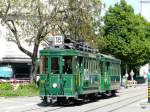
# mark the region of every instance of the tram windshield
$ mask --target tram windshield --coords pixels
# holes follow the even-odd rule
[[[72,74],[72,57],[68,56],[64,56],[63,59],[64,63],[63,68],[63,74]]]
[[[72,66],[72,61],[73,57],[71,56],[65,56],[61,57],[63,58],[62,62],[63,60],[62,64],[60,61],[60,57],[51,57],[48,61],[48,57],[44,56],[41,56],[40,63],[40,74],[47,74],[48,72],[48,65],[50,70],[49,71],[53,74],[61,74],[59,73],[67,74],[71,74],[73,73]],[[63,70],[62,71],[62,72],[59,71]],[[49,61],[50,63],[47,62]],[[61,68],[62,66],[62,70]]]
[[[59,67],[60,69],[59,64],[59,58],[57,57],[52,57],[51,60],[51,72],[54,74],[59,74],[60,72]]]

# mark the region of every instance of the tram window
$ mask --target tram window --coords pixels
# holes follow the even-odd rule
[[[114,67],[115,71],[115,75],[117,75],[117,70],[116,63]]]
[[[120,71],[121,73],[119,66],[118,67],[118,75],[120,75]]]
[[[94,71],[92,72],[96,73],[96,61],[94,61]]]
[[[118,75],[118,73],[117,66],[115,64],[116,71],[116,75]]]
[[[87,75],[88,73],[88,62],[87,58],[84,58],[84,75]]]
[[[101,62],[100,65],[100,70],[102,77],[103,75],[103,62]]]
[[[110,63],[110,75],[114,74],[112,72],[112,63]]]
[[[119,66],[117,64],[117,75],[119,75]]]
[[[107,72],[109,69],[110,63],[108,62],[106,63],[107,67]]]
[[[113,75],[115,75],[115,67],[113,63]]]
[[[51,72],[54,74],[59,74],[59,59],[55,57],[52,57],[51,60]]]
[[[92,73],[91,72],[90,65],[90,59],[88,59],[88,74]]]
[[[40,73],[43,74],[48,73],[48,58],[44,56],[41,56],[40,67]]]
[[[71,57],[65,56],[67,57],[63,57],[64,63],[63,70],[63,74],[72,74],[72,57]]]
[[[91,70],[92,68],[92,74],[95,74],[96,70],[96,61],[94,60],[92,60],[92,65]]]
[[[82,65],[83,58],[82,57],[78,57],[79,63],[79,67],[83,66]]]
[[[98,72],[98,62],[96,62],[96,75]]]
[[[86,69],[86,58],[84,58],[84,69]]]
[[[91,73],[89,73],[93,75],[94,69],[94,60],[92,58],[91,61],[90,67]]]

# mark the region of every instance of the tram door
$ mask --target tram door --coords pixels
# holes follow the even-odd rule
[[[61,63],[60,59],[61,61],[61,57],[57,56],[59,57],[54,56],[56,57],[50,57],[49,62],[49,71],[50,71],[48,75],[49,75],[50,83],[49,81],[50,87],[53,87],[49,89],[51,95],[52,94],[63,94],[63,92],[64,92],[61,84],[62,80],[62,76],[61,72],[62,70],[61,65],[60,61]]]
[[[74,86],[75,86],[74,82],[73,67],[73,62],[72,64],[73,57],[71,56],[59,56],[57,57],[51,57],[51,62],[50,66],[51,70],[50,75],[50,80],[52,87],[50,90],[52,94],[61,95],[70,95],[74,94]]]

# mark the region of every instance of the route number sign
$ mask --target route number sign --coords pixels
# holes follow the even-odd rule
[[[63,45],[64,41],[64,37],[62,36],[54,36],[54,45],[56,46]]]

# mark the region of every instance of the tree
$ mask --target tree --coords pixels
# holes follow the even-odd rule
[[[100,21],[98,21],[98,16],[100,13],[100,0],[94,0],[90,1],[90,0],[85,1],[79,0],[46,0],[48,1],[44,2],[41,0],[1,0],[0,3],[0,18],[3,18],[2,19],[3,24],[7,26],[10,31],[11,37],[10,39],[17,44],[19,49],[26,54],[31,57],[32,61],[32,73],[31,80],[35,79],[37,69],[36,62],[38,57],[38,53],[39,45],[44,41],[46,37],[49,32],[57,32],[64,35],[66,38],[68,34],[75,39],[80,37],[85,39],[90,38],[94,38],[95,34],[95,31]],[[33,46],[33,50],[31,51],[23,47],[22,42],[25,42]],[[95,18],[95,17],[97,17],[97,22]]]
[[[81,0],[70,0],[64,5],[66,6],[62,12],[64,13],[64,17],[63,19],[61,18],[63,22],[61,22],[62,24],[57,23],[57,25],[59,24],[60,31],[67,37],[67,35],[70,35],[70,38],[74,40],[78,40],[82,39],[88,41],[90,41],[96,37],[96,33],[95,32],[100,29],[101,17],[100,19],[101,9],[101,0],[85,0],[87,1]]]
[[[32,61],[32,73],[31,80],[35,79],[37,68],[36,64],[38,56],[37,56],[40,43],[44,40],[48,33],[53,31],[53,24],[57,19],[56,20],[57,15],[59,12],[61,7],[59,6],[62,4],[57,4],[57,1],[55,0],[51,0],[46,4],[45,4],[39,0],[1,0],[0,3],[1,4],[0,9],[1,16],[3,24],[7,25],[7,26],[11,33],[12,34],[11,39],[12,41],[16,43],[19,49],[30,57],[31,57]],[[22,46],[22,42],[26,42],[32,45],[33,49],[34,50],[30,51]]]
[[[104,52],[113,54],[115,56],[121,59],[124,64],[128,64],[132,70],[133,66],[134,67],[141,65],[139,64],[143,64],[148,60],[144,58],[147,57],[149,53],[149,46],[147,46],[149,42],[146,40],[149,40],[146,35],[146,28],[145,30],[146,24],[147,22],[139,15],[135,15],[134,12],[133,8],[124,1],[126,0],[121,0],[120,3],[115,4],[115,6],[114,7],[110,7],[105,16],[104,17],[104,25],[105,23],[104,30],[105,32],[104,37],[105,35],[107,44],[107,48],[103,50]]]

